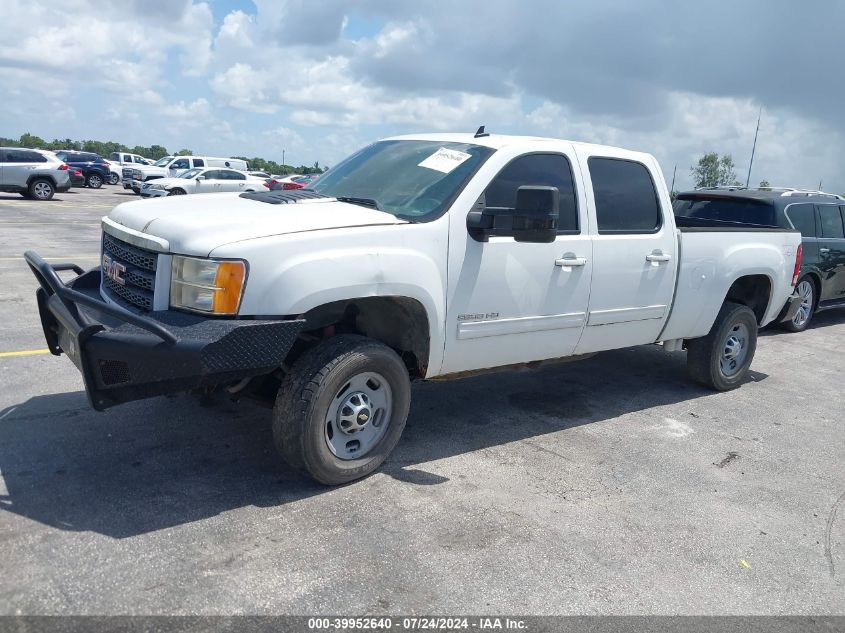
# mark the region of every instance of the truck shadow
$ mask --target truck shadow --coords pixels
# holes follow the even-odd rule
[[[330,491],[286,467],[277,457],[272,444],[269,411],[254,404],[222,401],[208,408],[193,398],[162,398],[125,405],[102,414],[91,411],[82,391],[35,397],[0,412],[0,469],[7,490],[0,489],[0,509],[64,530],[91,531],[115,538],[129,537],[200,520],[244,506],[273,507]],[[403,439],[381,472],[410,485],[435,485],[448,480],[413,465],[569,429],[636,411],[717,394],[694,385],[686,377],[685,354],[667,354],[656,348],[611,351],[587,360],[538,370],[485,375],[451,382],[415,384],[410,418]],[[762,381],[767,376],[753,372],[751,380]]]

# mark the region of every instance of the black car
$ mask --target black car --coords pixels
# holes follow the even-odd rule
[[[86,183],[86,179],[81,170],[72,166],[69,170],[71,182],[71,187],[84,187]]]
[[[84,178],[85,185],[92,188],[99,188],[105,183],[110,181],[111,173],[109,164],[100,156],[94,153],[63,150],[59,150],[54,153],[72,168],[81,171]]]
[[[697,222],[708,220],[715,226],[754,225],[764,227],[781,227],[800,231],[802,235],[802,260],[796,290],[802,298],[801,306],[794,318],[780,324],[789,331],[798,332],[807,328],[815,311],[819,309],[845,305],[845,199],[839,196],[816,191],[774,188],[768,189],[718,188],[696,190],[678,194],[673,204],[678,225],[683,226],[685,217],[695,218]]]

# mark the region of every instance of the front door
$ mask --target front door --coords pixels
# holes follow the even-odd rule
[[[820,301],[836,301],[845,300],[845,233],[840,207],[835,205],[815,205],[818,216],[819,236],[817,240],[818,245],[819,261],[818,266],[822,275],[822,280],[820,296]]]
[[[655,181],[660,173],[656,162],[647,166],[641,162],[594,154],[586,145],[578,148],[578,157],[585,180],[587,198],[596,211],[596,224],[592,234],[594,263],[587,325],[576,352],[586,353],[656,342],[667,318],[673,295],[677,261],[677,243],[673,225],[664,221],[665,216],[672,213],[668,196],[659,194],[666,187],[659,188]]]
[[[483,194],[483,204],[501,211],[515,208],[517,188],[524,185],[557,186],[560,194],[560,212],[557,237],[553,243],[517,243],[505,228],[490,236],[487,242],[477,241],[467,233],[466,223],[467,209],[450,213],[450,245],[449,250],[446,346],[443,373],[489,368],[571,355],[585,325],[593,263],[584,195],[573,176],[574,155],[570,143],[550,145],[550,152],[517,156],[490,181]],[[507,216],[502,216],[501,226],[507,226]]]

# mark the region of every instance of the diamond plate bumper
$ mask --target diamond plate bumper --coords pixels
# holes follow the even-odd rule
[[[280,366],[304,325],[304,320],[247,320],[209,318],[173,311],[135,313],[103,301],[99,293],[101,272],[98,267],[86,273],[74,264],[49,264],[31,250],[24,255],[41,286],[36,292],[42,326],[49,349],[55,356],[65,353],[82,373],[87,394],[93,408],[100,410],[122,403],[154,396],[184,392],[195,388],[222,384],[272,372]],[[66,284],[59,278],[57,271],[75,271],[79,275]]]

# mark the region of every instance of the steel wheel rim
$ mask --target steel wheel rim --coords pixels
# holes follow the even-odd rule
[[[324,437],[329,450],[341,460],[359,459],[372,451],[384,437],[390,425],[392,406],[392,391],[388,382],[382,375],[374,372],[363,372],[352,377],[340,388],[329,406],[324,423]]]
[[[792,320],[793,325],[797,327],[801,327],[806,324],[812,314],[814,288],[812,283],[808,280],[802,280],[796,289],[801,301],[799,308]]]
[[[731,377],[737,374],[742,368],[748,355],[748,347],[750,339],[750,330],[744,323],[737,323],[732,326],[724,340],[722,347],[722,353],[720,357],[720,369],[722,374],[726,377]]]
[[[51,190],[50,186],[46,183],[42,182],[37,182],[34,187],[34,193],[37,198],[41,199],[45,199],[49,197]]]

